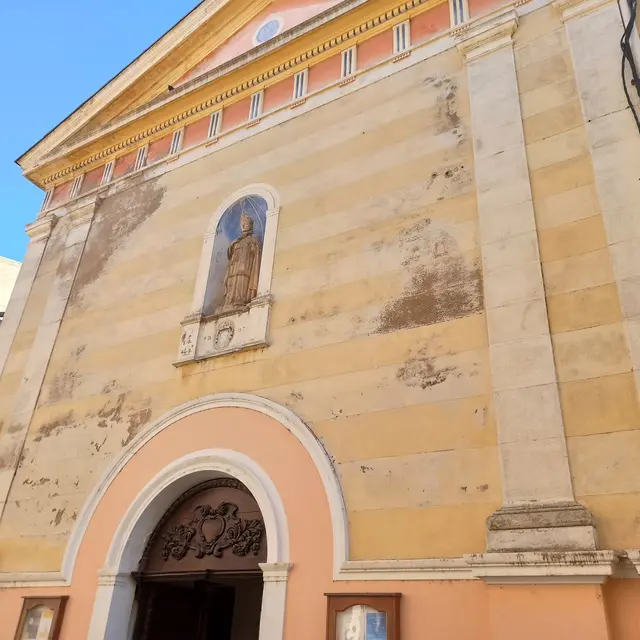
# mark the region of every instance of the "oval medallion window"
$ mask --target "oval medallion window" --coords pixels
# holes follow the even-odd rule
[[[282,20],[279,18],[271,18],[259,27],[254,36],[254,43],[257,45],[264,43],[279,34],[282,28]]]

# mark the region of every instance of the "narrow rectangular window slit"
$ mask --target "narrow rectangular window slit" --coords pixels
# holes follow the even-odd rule
[[[76,177],[73,182],[70,194],[70,199],[72,199],[78,196],[82,183],[84,175],[81,175]]]
[[[354,74],[356,69],[356,47],[352,47],[342,52],[342,58],[341,77],[344,78]]]
[[[220,132],[221,128],[222,116],[222,109],[211,114],[209,128],[208,137],[211,138],[217,136]]]
[[[261,91],[256,93],[252,94],[251,99],[249,120],[254,120],[261,116],[262,112],[263,95],[263,91]]]
[[[51,188],[46,191],[41,210],[42,211],[46,210],[50,205],[52,198],[54,190],[55,189]]]
[[[142,169],[146,165],[148,149],[148,144],[138,149],[135,163],[134,170],[135,171]]]
[[[395,25],[393,30],[394,36],[393,40],[394,44],[394,53],[396,54],[401,53],[409,49],[410,45],[410,24],[408,20],[397,25]]]
[[[181,148],[184,129],[183,128],[174,132],[172,137],[170,149],[169,155],[173,155],[179,152]]]
[[[101,181],[102,185],[109,183],[111,181],[115,164],[115,161],[110,161],[105,165],[103,175]]]
[[[307,92],[308,69],[306,69],[300,72],[299,72],[294,75],[294,86],[293,101],[298,100],[305,96]]]

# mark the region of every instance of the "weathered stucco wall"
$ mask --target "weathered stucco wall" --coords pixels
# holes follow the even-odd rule
[[[466,82],[461,55],[453,50],[183,168],[109,198],[97,210],[0,528],[2,571],[58,569],[66,540],[85,498],[111,459],[148,421],[187,400],[215,392],[250,391],[289,406],[314,428],[336,462],[349,510],[352,559],[451,556],[484,549],[484,519],[500,505],[500,477],[491,397]],[[252,182],[266,182],[279,191],[282,201],[272,289],[275,299],[271,319],[269,348],[174,369],[181,320],[189,309],[203,235],[213,212],[228,194]],[[14,363],[27,345],[22,326],[11,359]],[[46,291],[48,281],[42,273],[33,292]],[[16,388],[3,380],[6,395]]]

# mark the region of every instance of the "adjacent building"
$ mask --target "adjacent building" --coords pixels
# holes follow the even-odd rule
[[[636,124],[638,96],[629,69],[622,80],[620,42],[629,11],[611,0],[317,0],[206,0],[18,160],[27,178],[44,189],[44,204],[26,230],[31,240],[0,333],[0,640],[44,638],[62,640],[295,640],[540,640],[636,640],[640,634],[640,132]],[[637,46],[637,33],[630,28],[627,55]]]
[[[11,259],[0,256],[0,322],[1,322],[5,312],[20,269],[20,263]]]

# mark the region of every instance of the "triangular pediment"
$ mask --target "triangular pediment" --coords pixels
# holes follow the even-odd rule
[[[222,66],[337,5],[341,0],[205,0],[59,125],[17,160],[27,175],[34,168],[45,163],[78,146],[109,125],[133,117],[144,108],[170,98],[175,90],[182,93],[201,78]]]

